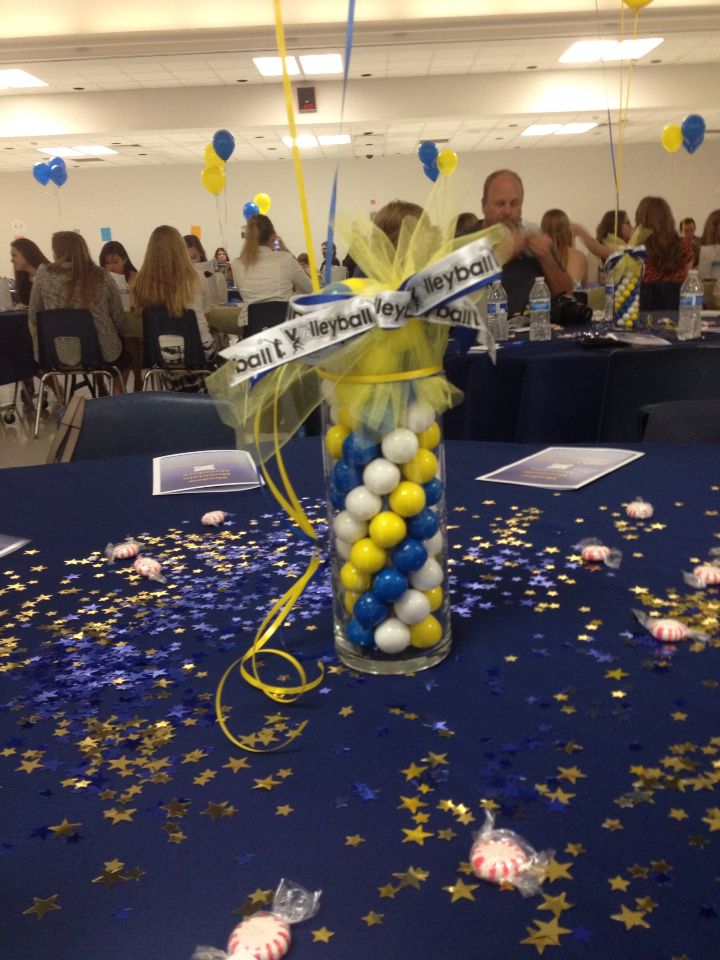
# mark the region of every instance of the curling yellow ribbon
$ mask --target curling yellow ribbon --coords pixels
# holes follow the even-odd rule
[[[319,377],[323,379],[337,382],[341,381],[346,384],[376,384],[398,382],[423,378],[436,375],[444,371],[441,365],[391,374],[373,375],[354,375],[334,374],[318,368],[317,372]]]

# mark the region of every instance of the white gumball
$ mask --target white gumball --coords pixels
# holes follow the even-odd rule
[[[402,652],[410,645],[410,631],[408,626],[399,619],[391,617],[387,619],[376,628],[374,634],[375,643],[379,650],[388,654],[396,654]]]
[[[367,524],[354,516],[345,509],[338,514],[333,523],[333,529],[336,537],[352,544],[366,536],[368,527]]]
[[[381,446],[384,457],[394,463],[405,463],[413,459],[419,448],[419,443],[417,437],[411,430],[404,428],[396,428],[383,437]]]
[[[338,537],[335,540],[335,548],[339,556],[344,560],[348,560],[350,556],[350,552],[352,547],[352,544]]]
[[[406,624],[411,625],[419,623],[424,620],[430,615],[431,609],[430,601],[425,594],[415,589],[408,589],[394,604],[394,611],[400,621]]]
[[[417,590],[424,591],[428,591],[439,585],[443,582],[443,570],[440,564],[433,558],[429,558],[420,569],[410,574],[409,579],[411,586]]]
[[[401,480],[400,468],[394,463],[384,458],[376,458],[367,465],[363,472],[363,482],[366,488],[376,495],[382,496],[391,493]]]
[[[372,492],[363,484],[354,488],[346,495],[345,502],[345,508],[352,516],[361,521],[365,521],[369,520],[382,510],[382,501],[379,495]]]
[[[430,404],[420,401],[409,404],[407,411],[406,422],[407,428],[416,433],[420,433],[426,430],[434,423],[436,416],[434,409]]]
[[[429,557],[434,557],[441,554],[443,547],[443,536],[441,531],[437,530],[435,534],[430,538],[423,541],[423,545],[425,546]]]

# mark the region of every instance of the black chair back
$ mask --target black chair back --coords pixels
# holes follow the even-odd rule
[[[236,448],[235,430],[222,420],[219,410],[231,421],[231,409],[227,401],[218,401],[207,395],[165,391],[144,391],[94,399],[86,402],[81,430],[72,460],[97,459],[114,456],[137,455],[158,456],[200,450]]]
[[[677,311],[679,307],[679,298],[681,282],[671,281],[653,281],[646,283],[641,281],[640,290],[639,310],[643,311],[656,310],[666,310]]]
[[[203,349],[195,312],[187,309],[181,316],[171,317],[165,307],[153,307],[142,310],[143,334],[143,367],[170,370],[204,370],[209,369]],[[163,349],[162,340],[163,336],[182,339],[182,345],[178,351],[178,361],[172,361],[167,348]]]
[[[248,305],[248,321],[244,336],[251,336],[265,329],[283,322],[287,317],[288,302],[284,301],[262,301]]]
[[[686,443],[720,443],[720,399],[671,401],[648,405],[642,408],[643,424],[643,442]]]
[[[27,310],[4,312],[0,317],[0,384],[8,384],[31,378],[35,375],[36,366],[33,349],[32,339],[29,331]]]
[[[109,369],[110,365],[103,358],[92,315],[89,310],[83,309],[60,308],[38,311],[37,318],[38,356],[40,369],[51,370],[59,373],[88,371],[96,369]]]
[[[642,408],[650,404],[679,400],[720,399],[720,347],[707,345],[689,344],[669,347],[615,350],[609,356],[598,438],[600,442],[640,442],[643,438],[643,419]]]

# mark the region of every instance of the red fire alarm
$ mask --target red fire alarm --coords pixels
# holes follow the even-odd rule
[[[299,113],[309,113],[317,111],[315,92],[314,87],[298,87],[297,91],[298,107]]]

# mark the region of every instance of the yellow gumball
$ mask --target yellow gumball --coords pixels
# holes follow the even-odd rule
[[[389,511],[384,511],[377,514],[371,521],[369,527],[369,535],[372,541],[378,546],[385,549],[393,548],[406,536],[407,526],[404,519],[397,514]]]
[[[377,572],[385,565],[386,559],[386,551],[377,545],[369,538],[362,538],[353,544],[350,555],[350,561],[358,570],[367,574]]]
[[[433,423],[430,427],[417,435],[418,441],[421,448],[432,450],[439,446],[441,438],[441,433],[439,425],[437,423]]]
[[[410,645],[419,649],[425,649],[436,645],[442,637],[442,628],[440,623],[434,616],[430,615],[419,623],[410,626]]]
[[[444,594],[441,586],[437,586],[428,591],[423,592],[430,602],[430,609],[431,613],[439,609],[443,602]]]
[[[371,579],[368,573],[360,569],[351,562],[346,562],[341,569],[340,574],[340,578],[343,585],[346,589],[354,592],[361,593],[367,591],[370,587],[371,583]]]
[[[426,483],[435,477],[438,469],[438,461],[436,457],[430,450],[421,448],[413,458],[401,467],[403,476],[408,480],[413,481],[419,484]]]
[[[407,481],[401,481],[389,495],[389,504],[393,512],[407,518],[416,515],[425,507],[426,501],[425,491],[418,483]]]
[[[345,610],[348,614],[352,615],[354,606],[355,603],[361,594],[350,590],[346,590],[343,601]]]
[[[336,424],[327,431],[325,438],[325,445],[328,452],[333,459],[339,459],[343,456],[342,446],[344,441],[349,434],[349,430],[342,424]]]

